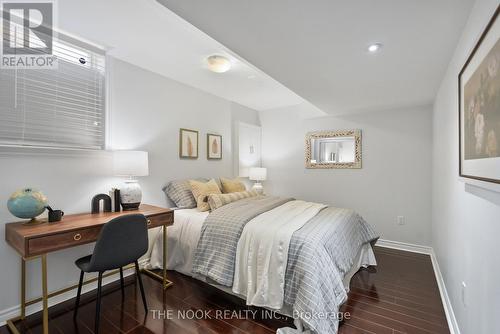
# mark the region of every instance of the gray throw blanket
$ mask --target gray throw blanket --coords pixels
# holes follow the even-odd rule
[[[207,277],[222,285],[231,287],[233,283],[237,245],[243,229],[247,222],[259,215],[265,212],[273,209],[293,199],[285,198],[265,196],[259,196],[237,201],[226,205],[213,211],[206,219],[203,225],[200,238],[194,255],[193,266],[193,273]]]
[[[368,242],[374,242],[378,237],[377,233],[354,210],[329,207],[324,209],[300,229],[293,234],[290,244],[285,280],[285,304],[293,309],[294,316],[299,318],[311,329],[316,333],[336,333],[338,326],[337,314],[341,305],[347,300],[347,292],[344,287],[343,282],[344,277],[351,269],[361,247]]]

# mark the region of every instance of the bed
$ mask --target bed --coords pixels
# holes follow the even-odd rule
[[[377,265],[372,247],[379,235],[353,210],[340,208],[286,198],[270,196],[257,196],[236,201],[210,212],[200,212],[196,209],[176,209],[174,225],[168,228],[168,249],[167,268],[206,282],[224,291],[238,296],[246,301],[248,305],[263,307],[294,318],[297,328],[310,330],[314,333],[337,333],[339,320],[338,313],[340,307],[347,299],[350,279],[362,267]],[[151,251],[150,265],[153,269],[162,267],[162,234],[159,233]]]

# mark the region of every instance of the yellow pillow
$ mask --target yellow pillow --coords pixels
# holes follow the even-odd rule
[[[208,195],[213,194],[221,194],[219,187],[214,179],[209,180],[211,181],[206,182],[202,182],[193,180],[188,180],[191,187],[193,195],[197,203],[197,207],[199,211],[208,211],[210,208],[208,202]]]
[[[237,178],[233,179],[226,179],[228,178],[221,177],[220,179],[222,187],[222,192],[225,193],[229,193],[246,191],[246,188],[244,184]]]
[[[241,199],[258,196],[260,195],[258,191],[254,190],[248,191],[236,192],[224,194],[210,194],[208,197],[208,202],[212,211],[216,209],[225,205]]]

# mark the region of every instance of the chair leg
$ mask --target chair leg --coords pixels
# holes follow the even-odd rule
[[[80,300],[82,287],[83,283],[84,275],[84,271],[82,270],[80,274],[80,276],[78,288],[77,293],[74,310],[73,319],[76,320],[79,307]]]
[[[124,294],[124,282],[123,269],[124,268],[120,267],[120,281],[122,294]]]
[[[148,312],[148,308],[144,290],[143,284],[139,267],[138,261],[135,261],[136,274],[137,280],[138,278],[141,293],[144,306],[144,308],[147,315]]]
[[[103,272],[99,272],[98,279],[97,299],[96,304],[95,326],[95,334],[98,334],[99,330],[100,316],[101,298],[101,294],[102,282]]]

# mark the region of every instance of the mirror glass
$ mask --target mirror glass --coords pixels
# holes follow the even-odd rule
[[[306,135],[306,168],[361,168],[361,130],[340,130],[338,131],[327,131],[311,132]]]
[[[355,161],[355,136],[349,136],[347,137],[320,138],[311,140],[311,163],[351,163]]]

